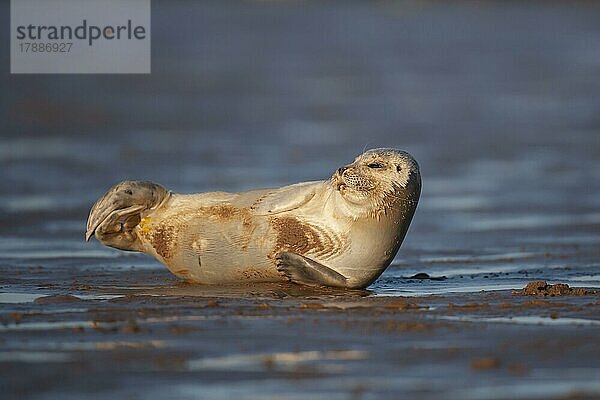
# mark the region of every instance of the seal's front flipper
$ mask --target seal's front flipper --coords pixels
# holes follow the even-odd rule
[[[285,275],[291,282],[312,286],[320,286],[347,287],[347,278],[330,268],[310,259],[292,252],[279,252],[276,257],[277,269]]]
[[[273,190],[257,199],[253,203],[249,208],[257,215],[273,215],[299,208],[306,204],[314,197],[316,193],[324,185],[321,180],[316,182],[307,182],[296,184]]]

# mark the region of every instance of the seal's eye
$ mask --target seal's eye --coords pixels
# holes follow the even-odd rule
[[[384,165],[380,163],[371,163],[367,165],[369,168],[373,168],[377,169],[380,168],[384,168]]]

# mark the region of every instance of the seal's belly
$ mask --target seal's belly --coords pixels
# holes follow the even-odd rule
[[[136,228],[139,237],[148,253],[154,256],[178,276],[189,281],[211,284],[245,282],[273,282],[283,280],[283,276],[276,270],[275,255],[282,251],[300,254],[342,273],[350,279],[365,280],[365,275],[377,274],[384,263],[376,253],[384,253],[375,248],[384,244],[380,237],[373,243],[364,240],[364,234],[360,241],[353,239],[348,231],[314,220],[289,213],[284,213],[273,216],[257,216],[246,208],[238,208],[225,203],[205,207],[172,209],[145,217]]]
[[[176,212],[170,211],[161,215],[152,215],[143,219],[138,226],[138,234],[146,248],[146,252],[154,256],[178,276],[190,281],[205,283],[227,283],[247,281],[258,281],[265,282],[283,280],[270,256],[274,245],[268,232],[271,229],[266,219],[254,216],[246,209],[225,205],[180,210]]]

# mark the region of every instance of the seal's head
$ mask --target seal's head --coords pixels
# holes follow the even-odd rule
[[[386,214],[401,204],[414,203],[414,207],[419,199],[421,184],[419,166],[412,156],[406,152],[390,148],[371,149],[355,158],[353,163],[340,168],[332,175],[331,182],[335,188],[353,211],[362,215],[366,214],[373,217],[378,217],[382,213]]]

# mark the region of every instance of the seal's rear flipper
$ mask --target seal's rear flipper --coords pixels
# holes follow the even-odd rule
[[[134,229],[141,219],[142,213],[157,207],[170,196],[170,192],[160,185],[145,181],[124,181],[112,187],[95,203],[90,212],[88,219],[85,236],[86,242],[93,235],[105,245],[124,250],[141,251]]]
[[[276,257],[277,269],[281,272],[291,281],[295,283],[314,286],[348,287],[347,282],[347,278],[330,268],[310,259],[292,252],[279,252]]]

